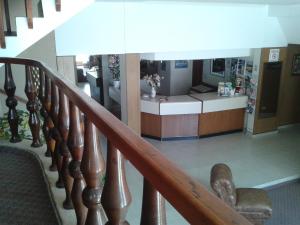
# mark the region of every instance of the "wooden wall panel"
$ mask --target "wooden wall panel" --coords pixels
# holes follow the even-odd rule
[[[244,125],[244,119],[245,109],[243,108],[241,109],[226,110],[224,111],[214,112],[199,114],[199,125],[198,129],[199,133],[199,136],[204,135],[208,135],[213,134],[230,131],[243,129]]]
[[[165,115],[161,116],[162,132],[161,134],[163,138],[172,137],[193,137],[198,136],[198,114],[193,114],[189,115]]]
[[[161,116],[147,113],[142,112],[141,115],[141,133],[145,135],[156,137],[161,137]]]
[[[256,105],[255,116],[253,134],[256,134],[275,130],[278,128],[279,120],[279,111],[281,106],[280,105],[280,100],[281,90],[279,93],[279,102],[278,106],[277,115],[271,118],[259,118],[258,113],[259,115],[259,111],[260,99],[262,89],[263,69],[264,63],[268,62],[269,60],[269,55],[270,49],[275,49],[273,48],[263,48],[262,51],[259,76],[258,82],[257,93]],[[282,75],[284,70],[285,72],[285,64],[286,60],[287,48],[277,48],[280,49],[280,56],[279,61],[283,62],[282,63],[281,85],[282,85]]]
[[[280,90],[279,107],[279,125],[284,125],[288,124],[299,123],[300,121],[300,76],[295,76],[291,75],[292,65],[293,58],[295,54],[300,54],[300,45],[289,45],[287,51],[286,66],[282,75],[282,81]]]

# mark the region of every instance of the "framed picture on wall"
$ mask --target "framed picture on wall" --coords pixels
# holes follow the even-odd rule
[[[300,54],[295,54],[297,55],[294,55],[292,63],[292,67],[291,74],[294,75],[300,75]]]
[[[211,74],[214,75],[222,77],[225,77],[225,60],[224,58],[220,58],[218,59],[212,59],[211,62]]]
[[[183,68],[187,68],[188,66],[188,61],[186,60],[176,60],[175,63],[175,68],[178,69]]]

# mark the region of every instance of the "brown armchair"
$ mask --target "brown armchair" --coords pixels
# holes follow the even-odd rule
[[[270,217],[272,213],[271,201],[264,190],[260,189],[252,188],[236,188],[233,182],[231,170],[227,165],[223,164],[217,164],[212,167],[211,173],[211,186],[213,190],[217,195],[220,198],[246,218],[255,225],[263,225],[264,221]]]

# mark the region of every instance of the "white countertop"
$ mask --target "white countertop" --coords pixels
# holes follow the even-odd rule
[[[248,97],[244,95],[234,96],[230,97],[226,97],[218,96],[216,92],[209,93],[196,93],[188,95],[170,96],[159,96],[159,95],[154,98],[147,98],[141,97],[141,112],[143,112],[158,115],[172,115],[195,114],[214,112],[235,109],[242,108],[246,108],[247,104]]]
[[[162,96],[157,96],[154,98],[146,98],[142,97],[141,100],[141,111],[144,112],[159,115],[172,115],[193,114],[197,114],[201,113],[202,109],[202,105],[201,101],[198,100],[191,97],[187,95],[182,95],[178,96],[168,96],[170,97]]]
[[[202,109],[202,113],[214,112],[241,108],[246,108],[247,106],[248,96],[244,95],[236,95],[228,97],[222,96],[218,96],[216,92],[212,92],[208,93],[196,93],[190,94],[190,96],[201,101],[202,101],[203,105]]]

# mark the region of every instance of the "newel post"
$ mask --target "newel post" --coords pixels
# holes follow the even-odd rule
[[[29,124],[32,135],[33,141],[31,145],[33,147],[38,147],[42,146],[42,144],[40,140],[40,121],[37,113],[39,108],[37,100],[37,93],[36,88],[33,81],[32,75],[32,71],[30,66],[26,66],[26,79],[25,92],[28,99],[28,101],[26,105],[29,112],[30,113],[29,118]]]
[[[144,178],[143,197],[142,210],[141,221],[140,225],[166,225],[166,219],[165,202],[164,198],[161,195],[153,186],[153,185]]]
[[[9,109],[8,114],[8,122],[10,127],[11,135],[10,142],[14,143],[22,141],[18,133],[18,124],[19,118],[16,110],[17,102],[16,98],[15,97],[15,93],[16,87],[13,78],[10,64],[5,64],[5,78],[4,89],[7,95],[6,104]]]
[[[82,129],[83,125],[81,123],[82,119],[81,118],[81,114],[78,107],[71,102],[69,102],[70,106],[70,125],[68,141],[67,143],[72,156],[72,160],[70,163],[69,168],[71,176],[74,178],[73,185],[71,193],[72,200],[76,215],[77,219],[77,225],[84,225],[86,217],[87,209],[84,205],[82,199],[82,192],[85,187],[85,184],[80,167],[83,153],[83,148],[84,142],[82,133]]]
[[[106,172],[106,179],[104,187],[101,201],[104,208],[109,221],[108,224],[111,225],[130,225],[126,220],[127,211],[131,202],[131,194],[130,194],[126,179],[124,158],[120,151],[116,148],[108,141],[107,163]]]
[[[105,163],[103,158],[101,149],[100,145],[99,134],[97,129],[86,117],[85,124],[85,129],[84,142],[85,140],[84,148],[84,152],[82,161],[81,165],[81,169],[87,185],[83,192],[83,201],[88,210],[87,216],[86,220],[85,225],[102,225],[106,222],[106,217],[103,209],[101,205],[101,196],[103,187],[102,182],[105,171]]]

